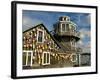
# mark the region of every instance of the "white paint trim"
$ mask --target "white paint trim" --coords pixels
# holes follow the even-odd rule
[[[68,30],[70,25],[69,23],[61,23],[60,22],[61,32],[70,32],[68,31],[67,30],[67,26],[66,26],[68,24]],[[65,25],[65,31],[62,30],[62,24],[64,24]]]
[[[71,55],[71,60],[72,62],[76,62],[77,61],[77,54],[76,55],[75,53]],[[76,58],[75,60],[73,60],[73,56],[75,56]]]
[[[79,59],[79,65],[81,65],[81,54],[78,55]]]
[[[42,65],[49,65],[50,63],[50,52],[43,52],[42,59]],[[44,63],[44,54],[46,54],[46,63]],[[49,54],[49,63],[47,63],[47,54]]]
[[[37,29],[37,42],[39,43],[43,43],[44,41],[44,31],[40,29]],[[43,42],[38,42],[39,31],[43,32],[42,41]]]
[[[66,32],[66,24],[64,23],[61,23],[61,32]],[[62,25],[64,24],[65,26],[65,31],[62,30]]]
[[[33,61],[32,63],[33,56],[33,53],[31,53],[31,62],[30,66],[32,66]]]
[[[31,50],[23,50],[23,52],[34,52]]]
[[[29,66],[28,63],[28,57],[29,53],[28,55],[29,51],[31,54],[31,62],[30,66],[32,66],[32,63],[33,51],[29,50],[24,50],[22,51],[26,53],[26,65],[22,65],[25,66]]]

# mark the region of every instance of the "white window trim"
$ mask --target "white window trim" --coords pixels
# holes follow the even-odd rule
[[[66,23],[61,23],[61,32],[67,32],[66,29]],[[62,24],[65,24],[65,31],[62,30]]]
[[[39,43],[43,43],[44,41],[44,31],[40,29],[37,29],[37,42]],[[39,31],[43,32],[42,41],[43,42],[40,42],[38,41]]]
[[[33,52],[32,50],[24,50],[22,51],[26,53],[26,65],[22,65],[25,66],[32,66],[32,62]],[[31,64],[29,65],[27,64],[28,60],[28,55],[29,51],[31,54]]]
[[[62,30],[62,26],[64,23],[61,23],[61,32],[67,32]],[[67,28],[65,27],[65,28]],[[66,29],[65,29],[66,30]]]
[[[76,55],[75,53],[71,55],[71,60],[72,62],[76,62],[77,61],[77,53]],[[76,56],[76,59],[74,61],[73,59],[73,55]]]
[[[42,59],[42,65],[49,65],[50,64],[50,52],[43,52]],[[44,63],[44,54],[48,54],[49,54],[49,63],[47,63],[47,55],[46,56],[46,63]]]

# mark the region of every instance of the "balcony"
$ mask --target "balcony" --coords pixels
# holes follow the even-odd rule
[[[82,49],[77,47],[71,47],[71,51],[80,52],[82,52]]]
[[[61,36],[73,36],[79,38],[80,38],[80,32],[76,31],[67,31],[65,32],[59,32],[58,35]]]

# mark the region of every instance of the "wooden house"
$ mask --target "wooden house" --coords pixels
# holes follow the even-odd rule
[[[38,24],[40,25],[37,25],[23,32],[23,67],[26,67],[24,66],[29,67],[27,66],[31,67],[35,67],[35,66],[37,67],[43,65],[48,65],[56,63],[56,61],[51,61],[53,60],[58,56],[57,52],[58,53],[59,46],[55,39],[53,37],[47,29],[43,24]]]
[[[76,42],[80,40],[80,34],[77,30],[77,25],[73,22],[72,22],[68,16],[62,16],[64,17],[60,17],[58,22],[55,24],[54,25],[54,32],[52,35],[43,24],[39,24],[23,32],[23,67],[31,67],[29,68],[41,66],[46,66],[57,65],[54,67],[64,67],[71,66],[69,67],[76,66],[79,61],[80,64],[78,57],[79,57],[81,52],[82,52],[82,49],[81,48],[77,48],[76,46]]]

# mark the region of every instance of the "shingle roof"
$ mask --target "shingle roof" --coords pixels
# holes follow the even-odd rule
[[[54,38],[54,37],[42,23],[40,24],[39,24],[26,30],[27,31],[23,31],[23,33],[24,33],[37,27],[41,25],[43,28],[44,26],[44,29],[48,32],[50,36],[59,47],[59,50],[58,51],[62,53],[67,53],[65,52],[70,50],[69,49],[63,46],[59,41]]]
[[[23,31],[23,33],[24,33],[37,27],[40,26],[44,27],[44,28],[50,36],[59,47],[60,47],[58,43],[48,30],[42,23],[40,24],[39,24],[26,30],[27,31]]]

